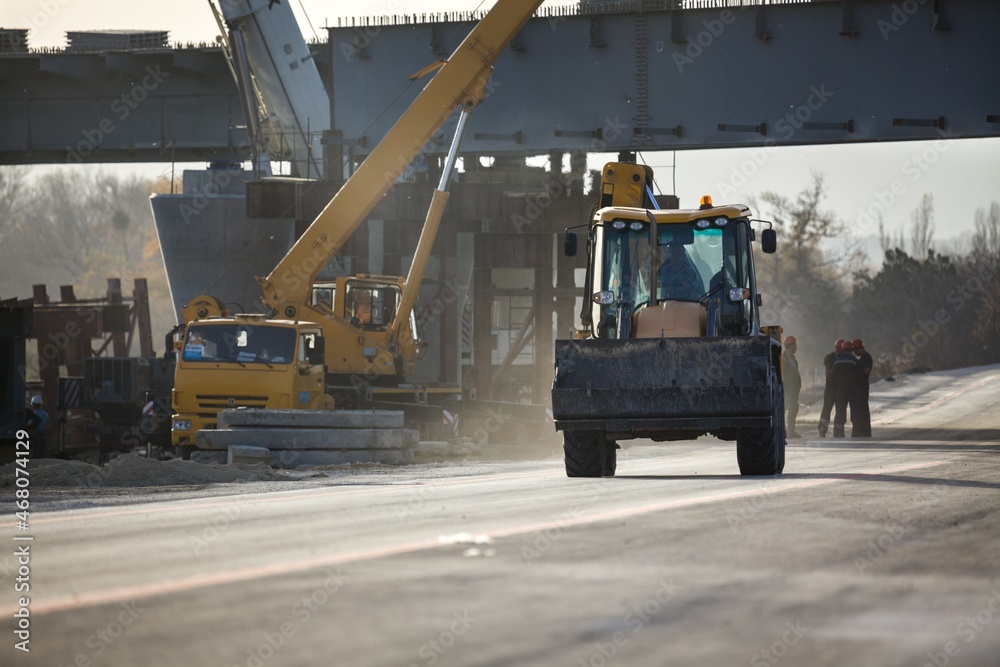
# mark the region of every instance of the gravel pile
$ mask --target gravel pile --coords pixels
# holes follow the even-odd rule
[[[264,463],[224,465],[199,463],[177,459],[160,461],[131,454],[127,454],[116,458],[101,467],[84,462],[49,459],[31,461],[28,468],[32,487],[139,487],[200,485],[218,483],[272,481],[286,480],[290,478],[273,470]],[[15,463],[0,467],[0,488],[10,488],[15,486]]]

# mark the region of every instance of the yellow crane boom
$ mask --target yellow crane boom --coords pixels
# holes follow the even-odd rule
[[[274,308],[279,317],[320,319],[309,305],[312,286],[320,270],[335,255],[433,135],[459,106],[471,111],[481,101],[492,64],[525,24],[542,0],[499,0],[443,64],[409,107],[343,186],[269,275],[259,280],[263,290],[265,302]]]

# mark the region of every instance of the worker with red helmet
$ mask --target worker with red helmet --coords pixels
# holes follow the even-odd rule
[[[797,349],[797,339],[790,335],[783,339],[784,348],[782,353],[781,368],[782,382],[784,386],[784,396],[786,420],[785,424],[787,437],[792,438],[802,437],[796,432],[796,422],[799,406],[799,398],[802,382],[797,360],[795,356]]]
[[[844,437],[848,405],[851,411],[852,431],[857,415],[858,376],[859,372],[857,360],[853,353],[853,341],[844,341],[834,361],[833,378],[835,393],[834,437]]]
[[[853,353],[857,359],[858,375],[857,404],[857,413],[853,420],[852,437],[871,437],[871,421],[869,401],[870,383],[870,376],[873,366],[873,358],[865,349],[862,339],[856,339],[852,341]]]
[[[836,396],[833,381],[833,370],[836,357],[840,352],[845,340],[839,338],[835,343],[834,352],[830,352],[825,356],[823,361],[825,370],[825,382],[823,404],[818,426],[818,432],[820,437],[825,437],[827,433],[830,421],[831,412],[835,403]]]

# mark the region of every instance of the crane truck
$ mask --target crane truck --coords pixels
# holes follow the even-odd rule
[[[435,72],[422,91],[267,277],[259,278],[264,302],[279,319],[230,316],[209,297],[196,298],[195,320],[188,322],[181,342],[173,395],[173,443],[181,448],[194,446],[196,430],[215,427],[219,410],[229,407],[304,408],[329,405],[337,396],[350,402],[359,385],[402,382],[426,344],[420,340],[412,311],[448,196],[447,188],[469,114],[484,99],[493,63],[540,5],[542,0],[498,0],[448,59],[417,72],[414,78]],[[439,186],[434,192],[407,277],[365,275],[338,279],[336,285],[315,284],[319,274],[456,108],[462,109]],[[278,362],[260,356],[263,346],[257,343],[283,331],[288,371],[280,375]],[[302,388],[301,377],[310,377],[321,360],[325,369],[325,387]],[[216,350],[211,356],[202,340],[215,332]]]
[[[714,205],[706,195],[697,209],[659,210],[652,193],[653,173],[649,166],[618,162],[604,165],[597,203],[586,226],[587,264],[580,326],[569,339],[556,340],[552,408],[556,429],[563,432],[566,475],[573,477],[614,476],[620,440],[647,438],[657,441],[689,440],[707,434],[736,443],[738,465],[742,475],[776,475],[783,471],[785,446],[783,389],[780,370],[781,327],[760,325],[761,298],[754,273],[755,222],[761,222],[760,245],[764,254],[776,251],[776,233],[768,222],[751,220],[751,211],[744,205]],[[577,236],[568,229],[563,250],[569,255],[576,255]]]

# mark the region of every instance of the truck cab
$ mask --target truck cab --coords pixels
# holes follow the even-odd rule
[[[193,449],[197,430],[216,427],[218,413],[225,408],[248,407],[279,409],[300,408],[317,409],[333,407],[333,401],[326,392],[323,329],[316,323],[285,320],[270,320],[261,315],[238,315],[230,317],[214,317],[190,322],[185,328],[182,339],[178,345],[174,387],[172,394],[173,419],[171,432],[173,446]]]

